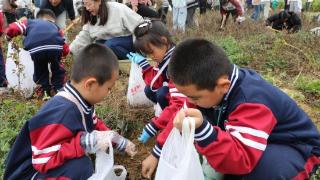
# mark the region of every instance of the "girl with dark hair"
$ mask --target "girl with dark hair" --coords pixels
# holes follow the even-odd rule
[[[78,51],[87,45],[95,41],[103,44],[112,49],[119,59],[126,59],[126,55],[133,50],[133,40],[132,35],[135,27],[142,22],[143,22],[143,18],[128,7],[126,5],[115,2],[108,2],[105,0],[84,0],[84,8],[81,14],[82,16],[82,22],[84,25],[82,29],[70,46],[71,52],[76,55]]]
[[[151,101],[155,103],[156,110],[159,114],[156,113],[156,117],[152,119],[150,123],[146,125],[139,139],[141,141],[145,143],[150,137],[155,135],[157,131],[162,129],[166,126],[168,118],[169,120],[171,115],[172,117],[172,112],[176,112],[174,109],[180,106],[173,103],[168,103],[179,93],[172,93],[175,89],[171,83],[167,71],[168,64],[175,47],[175,45],[171,39],[170,33],[165,25],[159,20],[146,20],[146,21],[137,26],[134,32],[136,39],[134,44],[136,50],[145,55],[145,56],[140,55],[142,54],[130,52],[127,56],[131,61],[137,64],[142,68],[143,72],[143,78],[146,84],[145,91],[144,89],[146,95]],[[154,61],[158,64],[155,67],[151,66],[147,61],[146,56],[150,57]],[[171,94],[169,96],[169,88]]]

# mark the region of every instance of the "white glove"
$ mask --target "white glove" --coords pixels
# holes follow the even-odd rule
[[[109,146],[109,143],[112,138],[113,132],[114,131],[97,131],[95,130],[90,133],[85,133],[81,135],[80,142],[81,146],[84,148],[87,153],[95,153],[99,150],[106,151]]]
[[[120,135],[116,132],[113,131],[112,138],[111,137],[112,141],[113,142],[117,144],[116,149],[118,149],[120,151],[124,151],[129,155],[132,157],[137,153],[137,151],[135,145],[136,144],[134,144],[129,140]]]

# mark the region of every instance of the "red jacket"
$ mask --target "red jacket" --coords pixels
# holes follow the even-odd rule
[[[238,16],[242,16],[243,14],[243,8],[239,0],[229,0],[230,3],[235,6],[235,7],[237,11]],[[220,7],[220,11],[221,15],[223,15],[227,13],[226,9],[225,11],[222,7]]]

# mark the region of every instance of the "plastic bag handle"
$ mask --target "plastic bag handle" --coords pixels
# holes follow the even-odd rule
[[[121,174],[119,176],[115,174],[117,177],[121,177],[126,176],[127,172],[125,168],[123,167],[125,166],[119,165],[114,165],[113,168],[114,173],[116,169],[117,170],[122,170]]]
[[[183,122],[182,129],[182,139],[185,143],[189,145],[190,144],[194,145],[193,144],[195,131],[195,119],[190,117],[186,117]]]

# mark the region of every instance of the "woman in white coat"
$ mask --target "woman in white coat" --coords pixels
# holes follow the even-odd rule
[[[119,59],[127,59],[126,54],[129,52],[133,51],[133,38],[132,34],[136,26],[143,22],[143,18],[135,12],[125,5],[115,2],[108,2],[105,0],[84,0],[84,9],[81,14],[82,14],[82,23],[84,24],[82,29],[70,46],[70,49],[73,54],[77,54],[78,51],[87,45],[94,42],[101,43],[112,49]]]

